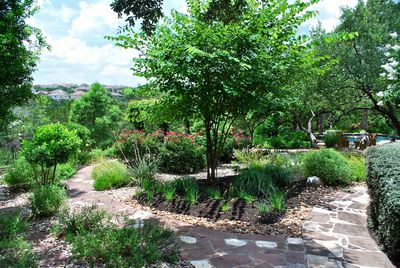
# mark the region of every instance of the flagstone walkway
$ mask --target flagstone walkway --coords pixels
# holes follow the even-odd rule
[[[192,226],[178,222],[167,222],[157,219],[175,229],[182,242],[181,256],[189,261],[197,268],[202,268],[267,267],[275,267],[279,268],[288,267],[329,267],[394,267],[385,255],[379,249],[366,228],[366,210],[368,203],[368,195],[365,186],[351,188],[348,192],[339,191],[325,204],[313,208],[310,219],[303,224],[303,238],[277,237],[263,235],[231,233],[212,230],[196,226]],[[74,204],[96,204],[101,208],[114,213],[128,213],[133,219],[151,219],[156,217],[150,213],[139,210],[120,202],[101,192],[94,191],[91,176],[92,166],[81,169],[68,183],[71,198],[70,202]]]

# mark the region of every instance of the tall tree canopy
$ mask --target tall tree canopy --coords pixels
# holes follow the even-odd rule
[[[389,34],[400,34],[400,4],[394,1],[380,0],[370,0],[366,1],[359,1],[358,5],[354,8],[344,9],[339,26],[336,28],[335,33],[352,32],[356,32],[359,34],[354,38],[343,41],[336,42],[333,47],[332,53],[338,62],[337,68],[334,69],[330,78],[332,89],[342,96],[350,95],[352,91],[355,99],[359,99],[358,103],[354,103],[354,107],[366,107],[374,110],[381,114],[396,131],[400,136],[400,119],[399,98],[385,98],[384,96],[390,83],[382,74],[386,71],[382,67],[388,64],[388,59],[385,54],[390,53],[394,53],[394,50],[388,51],[388,46],[393,45],[396,40]]]
[[[234,19],[226,19],[225,13],[218,13],[213,20],[203,18],[211,6],[209,1],[193,0],[188,2],[189,14],[184,14],[174,11],[159,24],[151,36],[130,31],[114,39],[120,46],[137,48],[142,53],[139,58],[134,59],[133,74],[147,78],[162,91],[182,101],[179,110],[195,112],[203,119],[207,142],[208,179],[214,179],[219,155],[224,144],[228,130],[234,120],[247,112],[258,99],[269,91],[279,90],[289,75],[292,66],[298,63],[306,39],[298,34],[298,27],[315,13],[304,11],[316,1],[305,2],[300,0],[295,2],[275,0],[266,2],[248,1],[239,10]]]
[[[30,97],[32,84],[32,74],[36,67],[39,57],[39,53],[46,44],[40,31],[37,29],[28,25],[26,20],[34,14],[37,10],[34,5],[35,0],[2,0],[0,3],[0,104],[0,125],[2,125],[9,114],[11,108],[24,102]]]

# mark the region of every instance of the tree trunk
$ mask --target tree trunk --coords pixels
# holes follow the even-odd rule
[[[185,118],[184,121],[186,134],[191,134],[190,129],[190,122],[188,118]]]
[[[317,129],[318,132],[322,132],[324,128],[325,114],[321,114],[318,118]]]
[[[368,129],[368,111],[369,110],[365,109],[361,111],[361,120],[360,125],[361,129],[365,130]]]

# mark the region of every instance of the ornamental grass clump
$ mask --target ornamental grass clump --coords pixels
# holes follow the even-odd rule
[[[128,170],[125,165],[118,161],[114,160],[115,161],[104,161],[97,164],[93,169],[92,176],[94,180],[94,188],[99,191],[124,186],[131,182],[131,178]]]

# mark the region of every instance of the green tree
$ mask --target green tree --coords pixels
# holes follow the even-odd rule
[[[60,124],[49,124],[36,129],[32,141],[24,140],[22,147],[23,148],[22,153],[28,162],[34,167],[39,167],[38,173],[40,177],[37,181],[39,185],[44,185],[53,184],[55,180],[56,169],[58,164],[66,163],[69,159],[78,149],[81,141],[77,136],[75,131],[69,131],[67,128]]]
[[[120,122],[122,121],[122,112],[108,92],[107,89],[98,83],[94,83],[91,87],[88,93],[84,94],[81,98],[75,101],[72,105],[70,113],[70,121],[76,123],[80,124],[88,128],[95,143],[99,146],[106,146],[112,143],[113,131],[118,130]]]
[[[344,9],[339,26],[335,29],[335,33],[352,32],[357,32],[358,34],[355,38],[335,43],[333,54],[339,62],[338,66],[335,70],[336,74],[334,78],[337,82],[336,88],[341,95],[350,94],[340,92],[353,91],[363,100],[358,103],[361,105],[367,104],[368,108],[373,109],[383,116],[398,134],[400,134],[400,123],[399,98],[383,98],[384,93],[387,89],[388,83],[387,79],[382,79],[381,75],[384,71],[381,66],[387,64],[386,51],[385,47],[393,42],[393,40],[389,33],[400,33],[400,4],[393,1],[375,0],[370,0],[366,2],[360,0],[356,7]]]
[[[44,39],[40,31],[36,28],[32,27],[27,24],[26,20],[32,16],[37,10],[34,5],[35,0],[4,0],[0,2],[0,104],[0,125],[7,123],[7,119],[10,114],[10,109],[14,106],[20,105],[29,99],[31,95],[32,79],[32,74],[36,67],[41,50],[46,46]]]
[[[134,74],[150,79],[160,90],[181,101],[180,111],[193,111],[203,119],[206,137],[207,151],[208,179],[215,179],[218,160],[229,130],[234,120],[247,112],[258,99],[269,91],[279,90],[287,75],[291,65],[297,62],[304,47],[305,38],[297,35],[298,27],[315,13],[305,11],[314,1],[307,2],[299,1],[291,4],[287,1],[269,1],[268,3],[252,1],[246,1],[246,5],[237,13],[234,20],[226,20],[227,13],[223,12],[210,20],[203,19],[209,8],[209,1],[188,1],[189,16],[175,11],[159,25],[151,36],[131,31],[114,39],[122,47],[133,47],[141,51],[141,57],[134,59]]]

